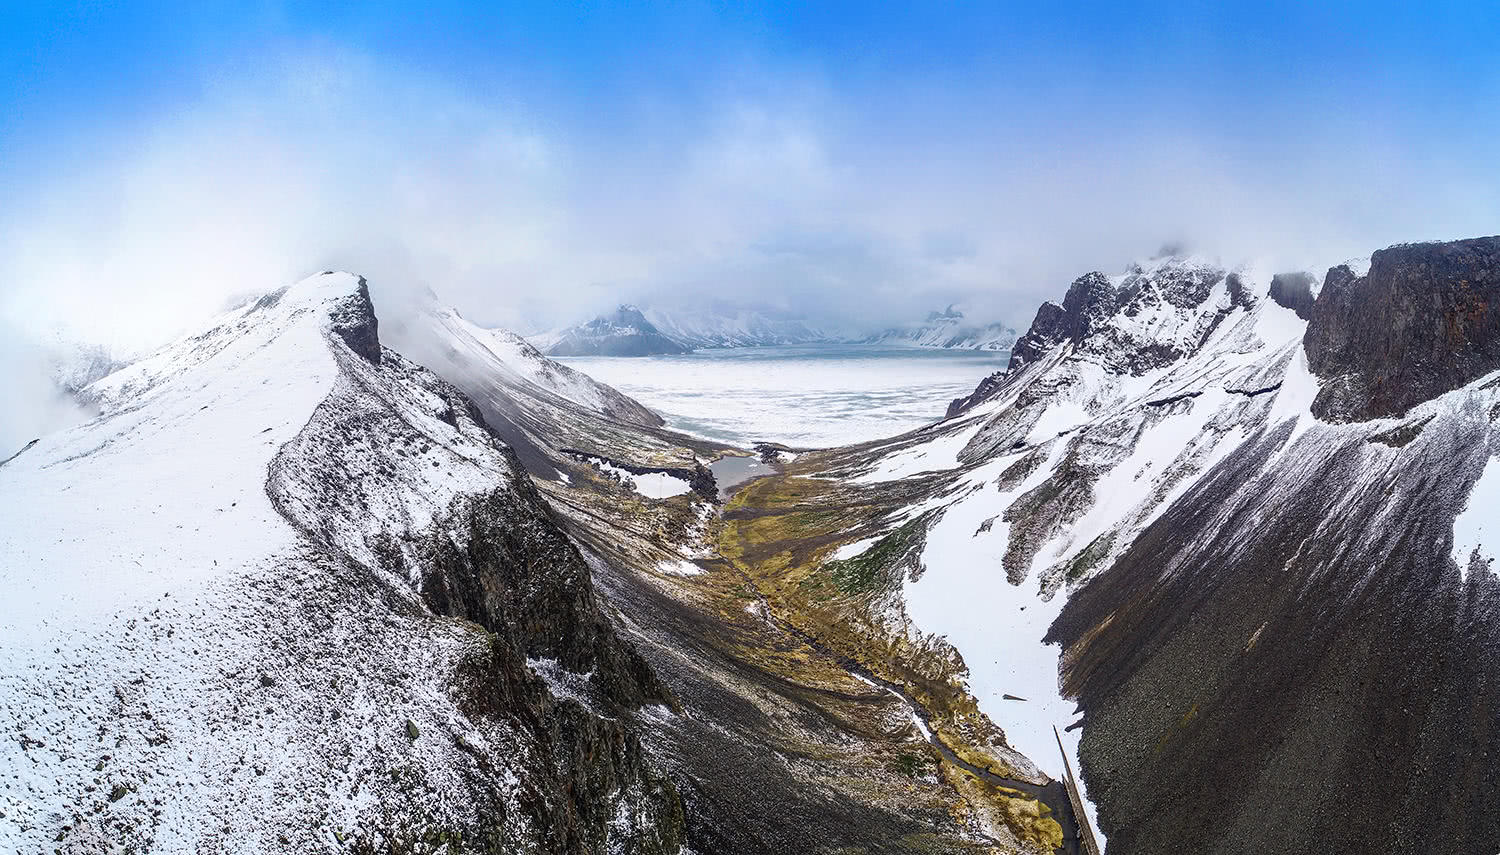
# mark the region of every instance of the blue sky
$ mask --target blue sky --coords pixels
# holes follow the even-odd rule
[[[1493,161],[1500,124],[1500,15],[1494,4],[1299,3],[831,4],[127,3],[8,3],[0,22],[0,317],[12,325],[56,324],[127,345],[171,334],[237,291],[262,289],[323,266],[355,268],[388,285],[429,285],[478,320],[530,328],[558,323],[622,300],[757,299],[824,317],[887,323],[957,300],[1019,325],[1078,273],[1116,268],[1173,240],[1227,260],[1316,269],[1394,242],[1494,232],[1500,197]]]

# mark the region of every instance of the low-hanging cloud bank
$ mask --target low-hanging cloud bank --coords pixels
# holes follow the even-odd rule
[[[127,352],[153,345],[212,313],[234,294],[265,290],[325,267],[357,270],[379,290],[427,285],[479,322],[532,329],[570,322],[620,301],[738,300],[800,311],[817,323],[879,325],[907,320],[957,300],[1020,327],[1044,299],[1090,268],[1114,269],[1172,239],[1229,261],[1258,258],[1278,267],[1318,268],[1396,241],[1491,232],[1500,209],[1495,182],[1478,179],[1460,150],[1469,140],[1414,136],[1366,116],[1334,114],[1273,128],[1236,126],[1197,113],[1100,111],[1093,101],[988,85],[968,96],[851,92],[825,76],[748,65],[687,106],[647,91],[597,124],[520,91],[483,91],[327,46],[290,51],[208,74],[194,98],[109,126],[73,125],[52,144],[0,167],[8,202],[0,213],[0,319],[30,338],[96,341]]]

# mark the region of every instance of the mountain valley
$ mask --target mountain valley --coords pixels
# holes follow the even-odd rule
[[[14,736],[0,742],[0,845],[16,851],[275,851],[385,853],[1322,853],[1489,853],[1500,836],[1500,703],[1493,664],[1500,638],[1496,480],[1500,439],[1500,238],[1393,246],[1314,278],[1176,256],[1080,277],[1016,339],[1007,363],[916,430],[851,445],[795,448],[770,435],[752,449],[675,430],[650,406],[546,355],[628,353],[683,342],[685,326],[624,308],[594,333],[546,343],[475,325],[433,298],[385,318],[360,276],[329,272],[264,295],[159,352],[86,383],[76,393],[98,416],[35,441],[2,464],[0,708]],[[939,347],[1001,347],[999,333],[921,339]],[[753,478],[728,488],[727,461],[754,461]],[[929,319],[952,332],[963,318],[952,311]]]

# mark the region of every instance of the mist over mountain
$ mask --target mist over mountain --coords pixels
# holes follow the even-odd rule
[[[1500,428],[1500,3],[1418,3],[571,3],[390,0],[376,3],[0,3],[0,853],[137,855],[1495,855],[1500,849]]]
[[[566,357],[591,355],[640,356],[680,353],[702,348],[755,347],[831,344],[877,344],[972,350],[1006,350],[1016,339],[1015,331],[1001,322],[975,323],[952,305],[943,310],[929,312],[924,319],[893,327],[861,327],[846,316],[820,325],[801,317],[797,312],[721,305],[703,309],[620,306],[614,311],[579,324],[532,335],[530,340],[549,355]]]

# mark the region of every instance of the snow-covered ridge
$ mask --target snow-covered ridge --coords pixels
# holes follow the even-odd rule
[[[693,312],[652,307],[644,310],[643,314],[660,332],[689,348],[710,348],[792,345],[829,341],[831,336],[799,319],[742,308],[719,311]]]
[[[504,667],[496,647],[470,624],[435,617],[419,597],[435,536],[461,558],[473,531],[454,522],[479,500],[507,495],[528,508],[523,474],[461,394],[379,343],[375,315],[362,279],[338,273],[314,276],[219,317],[204,330],[86,388],[102,414],[81,426],[42,438],[0,468],[0,715],[19,736],[0,741],[0,847],[6,851],[92,851],[115,847],[157,852],[341,851],[355,838],[381,845],[377,830],[486,829],[521,846],[541,835],[522,789],[561,772],[529,751],[535,737],[499,710],[479,716],[454,688],[458,675]],[[621,792],[595,807],[628,818],[625,838],[650,822],[655,796]],[[510,693],[529,693],[523,666],[493,678],[521,681]],[[525,524],[532,534],[546,517],[535,511]],[[589,712],[574,716],[588,739]],[[587,584],[586,574],[556,584]]]
[[[874,483],[926,473],[956,479],[942,496],[904,511],[903,519],[937,509],[920,561],[928,571],[904,591],[908,612],[921,631],[946,634],[970,663],[973,692],[1016,748],[1058,776],[1053,728],[1071,723],[1073,706],[1059,694],[1057,650],[1040,642],[1065,600],[1058,593],[1082,584],[1109,564],[1163,508],[1276,411],[1304,414],[1311,397],[1283,387],[1306,322],[1267,297],[1270,277],[1250,271],[1226,271],[1197,259],[1166,259],[1113,278],[1095,274],[1078,279],[1061,306],[1044,307],[1006,372],[996,376],[953,419],[923,432],[919,443],[901,442],[856,480]],[[995,646],[992,628],[998,624],[1018,628],[1001,649]],[[1063,735],[1076,761],[1077,731]],[[1026,697],[1027,703],[1003,701],[1003,695]]]
[[[18,631],[43,612],[62,622],[70,614],[81,620],[117,609],[121,604],[245,569],[246,564],[289,545],[291,536],[265,498],[263,486],[270,458],[295,434],[332,387],[339,370],[324,339],[331,304],[354,297],[360,284],[353,276],[318,276],[216,319],[204,332],[164,349],[88,386],[82,393],[101,408],[101,416],[77,428],[46,437],[6,466],[0,478],[0,499],[10,523],[0,533],[7,593],[0,623]]]
[[[574,326],[534,336],[532,342],[549,356],[638,356],[687,352],[693,348],[662,333],[634,305],[621,305],[613,312]]]

